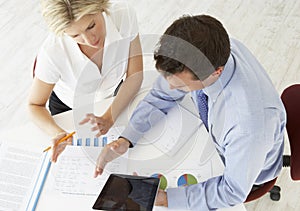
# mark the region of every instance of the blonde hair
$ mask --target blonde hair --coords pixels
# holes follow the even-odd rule
[[[81,18],[86,15],[93,15],[99,12],[103,11],[108,13],[109,0],[41,0],[42,14],[50,30],[52,30],[55,34],[59,35],[63,34],[66,28],[68,28],[73,21],[77,21]]]

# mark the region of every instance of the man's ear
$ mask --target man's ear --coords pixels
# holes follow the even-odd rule
[[[213,72],[213,76],[220,76],[224,68],[224,66],[220,67],[219,67]]]

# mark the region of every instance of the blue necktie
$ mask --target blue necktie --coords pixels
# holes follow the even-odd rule
[[[208,130],[208,99],[207,95],[201,90],[199,90],[195,93],[197,93],[197,100],[198,106],[200,117],[204,124],[207,130]]]

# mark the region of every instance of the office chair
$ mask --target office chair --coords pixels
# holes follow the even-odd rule
[[[287,114],[287,123],[286,128],[290,146],[291,155],[283,155],[283,167],[287,167],[290,166],[290,175],[293,180],[300,180],[300,127],[299,129],[300,123],[300,84],[296,84],[288,87],[282,92],[281,98],[285,107]],[[277,178],[274,179],[262,185],[251,191],[247,198],[245,202],[249,202],[258,198],[264,195],[265,193],[270,192],[270,196],[272,200],[277,201],[280,199],[280,187],[275,185]]]
[[[295,180],[300,180],[300,132],[299,128],[300,124],[300,84],[295,84],[285,89],[281,96],[281,98],[284,104],[287,114],[287,125],[286,127],[289,140],[291,153],[290,158],[289,167],[290,165],[290,174],[292,179]]]
[[[34,62],[32,68],[32,75],[34,79],[35,76],[35,70],[37,61],[37,57],[35,57]]]

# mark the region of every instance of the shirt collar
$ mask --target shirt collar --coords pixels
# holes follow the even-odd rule
[[[204,93],[214,102],[215,102],[217,98],[220,94],[224,88],[228,83],[231,79],[234,73],[235,69],[235,65],[234,60],[231,53],[227,62],[224,67],[224,69],[221,74],[218,80],[211,85],[203,89]]]
[[[111,19],[110,15],[109,15],[104,12],[102,12],[105,22],[106,31],[106,35],[104,44],[104,48],[109,46],[112,43],[118,40],[122,39],[122,37],[118,30],[117,29],[115,25]]]

